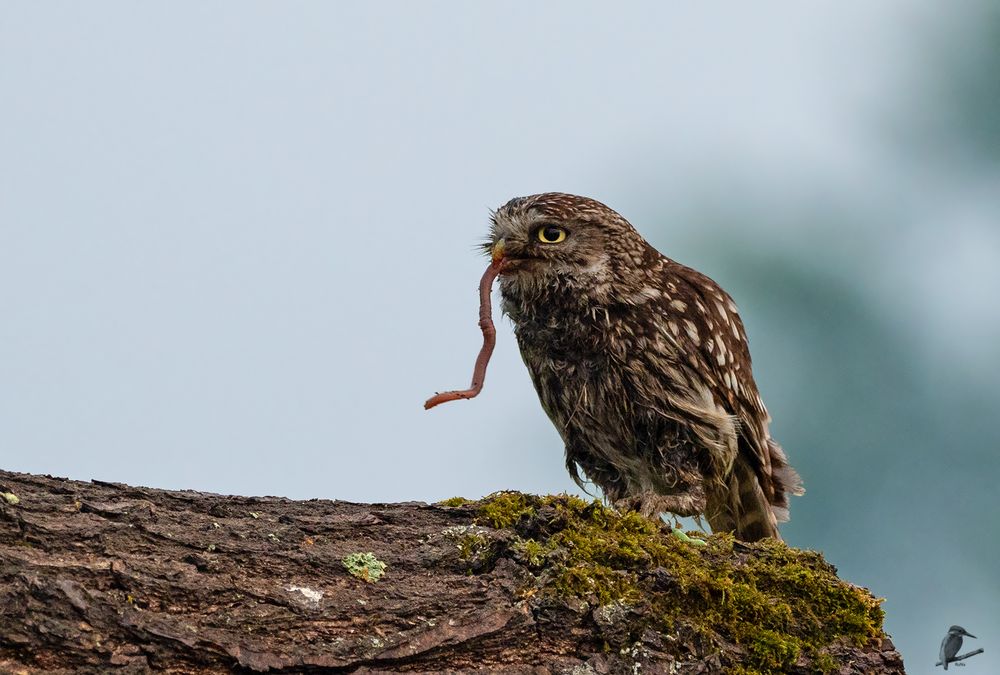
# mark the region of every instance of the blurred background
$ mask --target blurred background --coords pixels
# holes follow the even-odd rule
[[[0,30],[0,467],[171,488],[369,501],[434,500],[506,490],[576,492],[563,467],[561,443],[538,404],[507,321],[499,324],[498,347],[482,397],[424,412],[420,404],[434,391],[466,385],[478,347],[476,284],[486,262],[472,248],[486,231],[488,212],[512,196],[554,190],[590,195],[620,211],[664,253],[713,276],[737,299],[749,331],[758,383],[774,417],[773,429],[808,486],[783,531],[790,544],[822,550],[846,578],[885,598],[886,622],[912,673],[931,673],[946,627],[957,622],[976,635],[987,653],[968,660],[966,674],[1000,672],[1000,496],[1000,2],[860,1],[732,4],[476,3],[2,3]]]

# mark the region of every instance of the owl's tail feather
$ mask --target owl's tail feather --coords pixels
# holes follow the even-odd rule
[[[727,531],[732,532],[737,539],[744,541],[755,541],[765,538],[781,539],[777,527],[777,519],[771,505],[763,492],[753,469],[743,459],[737,459],[726,483],[709,498],[705,514],[714,532]]]
[[[769,469],[767,473],[769,501],[775,516],[778,522],[786,522],[789,518],[788,508],[789,506],[788,495],[800,496],[805,492],[800,476],[789,464],[786,456],[779,444],[772,439],[768,437],[767,446]]]
[[[799,475],[788,464],[785,456],[779,445],[768,438],[769,467],[760,476],[744,456],[738,456],[728,477],[708,498],[706,516],[713,531],[731,531],[737,539],[744,541],[755,541],[765,538],[781,539],[777,526],[778,522],[788,521],[788,495],[799,495],[804,493]]]

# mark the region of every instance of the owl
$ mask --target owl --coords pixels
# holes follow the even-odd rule
[[[499,266],[502,311],[511,319],[521,354],[542,405],[565,443],[566,466],[574,480],[583,487],[583,474],[619,509],[636,510],[652,518],[664,514],[704,517],[715,531],[727,531],[744,541],[779,537],[777,523],[788,519],[788,496],[803,493],[799,478],[768,429],[770,418],[754,381],[746,333],[733,299],[710,278],[659,253],[619,214],[594,199],[560,193],[546,193],[513,199],[494,212],[486,247]]]

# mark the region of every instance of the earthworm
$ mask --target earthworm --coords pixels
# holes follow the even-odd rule
[[[425,402],[424,408],[428,410],[436,405],[455,400],[470,399],[478,395],[483,387],[487,367],[496,343],[496,330],[492,320],[491,295],[492,283],[499,274],[502,261],[496,260],[486,270],[481,279],[479,286],[480,303],[479,318],[479,326],[483,334],[483,343],[475,363],[471,385],[469,389],[449,391],[436,394]]]

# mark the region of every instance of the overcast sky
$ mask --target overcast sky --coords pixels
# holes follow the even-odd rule
[[[513,486],[542,492],[569,488],[555,434],[544,419],[505,324],[483,399],[424,412],[419,404],[434,390],[465,385],[478,345],[475,286],[485,262],[472,249],[486,231],[488,210],[517,195],[557,189],[591,195],[609,203],[648,231],[665,225],[640,222],[660,202],[666,210],[712,171],[767,172],[790,178],[811,161],[853,171],[867,156],[856,120],[891,79],[901,15],[891,2],[728,8],[611,7],[575,3],[489,6],[482,3],[298,3],[186,4],[115,3],[7,6],[0,28],[0,196],[4,411],[0,439],[12,468],[174,487],[365,500],[439,497],[460,491],[475,495]],[[661,245],[686,228],[679,222],[667,226]]]

